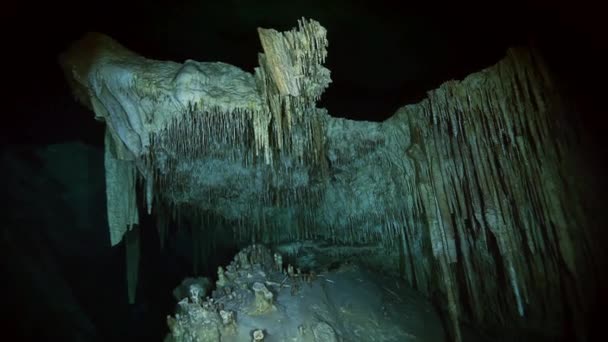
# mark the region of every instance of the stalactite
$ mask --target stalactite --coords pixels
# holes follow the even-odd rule
[[[117,142],[113,138],[109,128],[107,128],[105,138],[104,166],[105,168],[106,180],[107,214],[110,233],[110,241],[113,246],[119,243],[125,233],[130,227],[139,223],[136,194],[136,173],[134,162],[129,160],[120,159],[121,152]]]
[[[153,192],[154,182],[153,176],[149,175],[148,176],[145,180],[145,191],[146,203],[147,213],[150,215],[152,212],[152,206],[154,194]]]
[[[135,303],[136,293],[138,281],[140,250],[140,236],[139,229],[136,225],[125,234],[125,244],[126,266],[126,275],[128,291],[128,299],[130,304]]]

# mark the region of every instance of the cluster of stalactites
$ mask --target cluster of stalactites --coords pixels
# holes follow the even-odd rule
[[[199,227],[206,232],[201,238],[208,241],[215,229],[230,233],[230,241],[237,244],[260,243],[276,244],[285,241],[304,240],[316,238],[325,233],[330,234],[322,237],[329,239],[331,237],[340,238],[334,230],[324,231],[318,226],[315,212],[322,195],[321,190],[308,187],[294,188],[286,188],[281,191],[268,187],[258,195],[256,199],[248,203],[236,217],[227,217],[221,213],[205,208],[200,203],[176,202],[171,199],[171,194],[160,192],[155,193],[156,210],[155,214],[162,245],[168,236],[169,225],[179,227],[185,222],[185,226]],[[357,225],[353,221],[351,231],[354,236],[345,236],[344,242],[355,242],[355,236],[362,240],[367,238],[364,232],[356,229]],[[282,212],[283,216],[277,217],[277,212]]]
[[[265,114],[254,108],[237,108],[228,111],[213,107],[206,107],[195,104],[186,109],[183,114],[170,120],[165,128],[156,133],[150,135],[150,152],[144,156],[147,165],[161,169],[163,174],[169,174],[180,163],[191,163],[204,158],[219,158],[233,162],[242,162],[244,166],[256,161],[255,145],[252,120]]]
[[[282,33],[272,30],[260,29],[259,34],[265,54],[259,55],[260,67],[256,69],[256,82],[263,104],[261,108],[256,107],[228,110],[193,103],[184,115],[173,118],[164,129],[151,135],[150,153],[144,156],[143,170],[147,170],[146,198],[160,198],[152,195],[152,188],[157,188],[156,194],[165,194],[160,201],[162,205],[179,209],[183,204],[173,203],[171,193],[188,192],[183,187],[187,180],[177,178],[180,163],[190,163],[203,158],[217,158],[237,163],[245,167],[253,167],[260,162],[273,165],[276,176],[285,173],[283,159],[310,166],[316,173],[325,169],[325,113],[316,108],[316,103],[330,81],[329,70],[322,66],[327,54],[326,30],[316,21],[300,20],[298,29]],[[258,200],[244,216],[232,221],[239,228],[234,230],[237,240],[258,240],[270,236],[285,236],[285,234],[267,234],[271,232],[285,230],[281,223],[272,224],[272,218],[266,218],[263,208],[268,206],[289,207],[296,205],[307,207],[306,203],[318,203],[313,191],[291,187],[275,187],[267,180],[267,187]],[[296,238],[312,236],[312,231],[305,228],[313,226],[312,210],[302,210],[294,219],[293,227],[286,235]],[[156,151],[171,151],[170,156],[164,155]]]
[[[316,107],[316,102],[330,82],[329,70],[322,66],[327,54],[326,30],[316,21],[302,19],[297,29],[282,33],[274,30],[258,29],[265,53],[260,55],[260,67],[256,69],[255,78],[262,105],[252,106],[228,110],[200,103],[191,104],[183,113],[167,121],[165,127],[157,132],[151,133],[149,153],[143,156],[146,173],[153,181],[145,184],[151,184],[161,192],[179,192],[188,190],[179,188],[185,183],[177,177],[179,165],[207,158],[216,158],[236,163],[246,168],[261,164],[271,165],[278,175],[285,164],[296,164],[322,176],[326,170],[325,148],[325,127],[326,113]],[[274,188],[269,184],[270,192]]]
[[[271,29],[258,29],[264,53],[259,55],[259,66],[255,71],[256,82],[261,95],[267,106],[267,115],[261,115],[254,118],[254,130],[259,151],[263,151],[266,162],[271,164],[273,151],[284,151],[299,162],[322,161],[325,150],[323,114],[316,109],[316,103],[330,82],[330,71],[323,66],[327,53],[326,31],[317,21],[301,19],[297,29],[282,33]]]
[[[503,323],[517,316],[535,319],[550,311],[556,301],[565,298],[573,312],[578,309],[577,300],[581,294],[582,274],[590,269],[589,259],[582,257],[593,252],[583,249],[589,244],[578,198],[566,165],[574,147],[567,145],[571,137],[560,125],[563,119],[555,108],[557,95],[537,55],[523,49],[509,50],[508,57],[490,69],[459,82],[448,82],[429,94],[428,99],[417,105],[406,107],[401,115],[408,123],[411,143],[406,152],[415,164],[415,174],[407,176],[405,182],[415,198],[406,207],[405,217],[420,219],[427,226],[424,232],[411,220],[405,222],[400,234],[405,254],[415,255],[417,250],[432,256],[433,262],[423,257],[406,264],[406,275],[412,283],[425,292],[436,286],[443,288],[454,327],[455,339],[460,339],[457,321],[466,306],[477,322]],[[439,271],[441,284],[431,284],[428,276]],[[560,288],[565,273],[572,283]]]

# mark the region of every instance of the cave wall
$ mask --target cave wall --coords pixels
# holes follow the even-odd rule
[[[135,183],[139,179],[148,212],[157,216],[160,235],[165,236],[170,222],[187,216],[193,229],[193,241],[209,240],[229,230],[237,242],[261,242],[277,244],[303,240],[327,241],[335,246],[367,246],[388,268],[400,273],[418,290],[444,299],[453,325],[453,338],[460,340],[457,319],[467,317],[486,326],[513,324],[553,329],[572,316],[579,337],[584,338],[583,320],[589,309],[586,293],[593,290],[595,271],[591,261],[600,254],[575,179],[576,172],[576,136],[563,117],[561,96],[538,53],[528,49],[511,49],[498,64],[459,81],[450,81],[428,94],[426,101],[406,106],[382,123],[335,119],[314,104],[329,83],[329,71],[322,66],[326,53],[325,31],[317,22],[302,20],[297,29],[283,33],[259,29],[264,53],[259,55],[260,66],[253,75],[226,64],[189,61],[183,64],[143,59],[103,35],[85,38],[64,55],[63,64],[77,96],[107,123],[106,178],[120,180],[108,188],[108,194],[124,194],[122,200],[107,203],[113,245],[138,222]],[[84,56],[81,52],[93,43],[95,52]]]

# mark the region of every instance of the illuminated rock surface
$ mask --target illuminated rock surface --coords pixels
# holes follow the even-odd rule
[[[259,55],[260,66],[252,75],[228,64],[187,61],[183,64],[144,59],[105,36],[92,34],[75,44],[61,59],[76,96],[95,112],[95,117],[106,122],[106,175],[110,237],[113,246],[126,237],[131,302],[135,300],[138,248],[138,202],[145,202],[147,211],[156,217],[160,237],[166,236],[170,225],[185,222],[194,227],[192,237],[195,248],[229,233],[237,246],[253,242],[281,245],[312,240],[314,245],[328,245],[327,254],[358,258],[394,273],[401,273],[408,284],[427,296],[435,296],[445,302],[452,338],[461,340],[458,321],[464,318],[489,327],[508,323],[523,327],[534,325],[551,332],[571,315],[579,336],[585,336],[581,319],[588,308],[584,293],[593,290],[595,273],[591,261],[601,251],[593,239],[575,180],[577,158],[575,137],[566,129],[559,94],[537,53],[524,49],[511,49],[504,60],[463,80],[446,82],[418,104],[405,106],[382,123],[335,119],[315,104],[330,82],[329,71],[322,66],[326,53],[325,31],[317,22],[302,20],[297,29],[282,33],[272,30],[259,29],[264,54]],[[135,187],[139,179],[144,198],[138,200]],[[567,309],[554,309],[554,303],[563,303]]]
[[[279,271],[274,268],[270,258],[259,258],[259,252],[269,254],[266,248],[254,245],[240,252],[250,263],[241,263],[242,258],[236,257],[227,268],[226,276],[229,281],[204,301],[191,296],[180,301],[175,316],[167,317],[171,332],[164,341],[255,341],[254,333],[261,330],[264,341],[309,341],[314,342],[353,341],[444,341],[445,337],[441,321],[436,311],[427,299],[407,286],[403,280],[370,273],[354,265],[345,265],[333,270],[327,270],[318,274],[302,273],[289,276],[285,270]],[[273,301],[271,310],[259,311],[260,303],[256,286],[273,295]],[[231,319],[222,319],[230,315]],[[267,304],[265,299],[262,306]]]

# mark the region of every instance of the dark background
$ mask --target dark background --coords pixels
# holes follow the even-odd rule
[[[427,91],[450,79],[458,79],[495,63],[504,55],[508,46],[521,45],[533,41],[540,47],[552,67],[564,80],[563,84],[587,108],[586,117],[595,116],[588,127],[604,126],[604,115],[597,113],[597,102],[602,96],[606,53],[605,20],[601,6],[585,0],[567,4],[545,0],[427,2],[385,1],[312,0],[295,2],[278,0],[264,1],[229,0],[215,1],[193,0],[125,1],[109,0],[104,2],[82,1],[78,2],[52,1],[41,4],[24,1],[3,6],[3,57],[9,60],[4,66],[10,80],[3,85],[9,90],[9,110],[5,113],[2,140],[14,143],[44,143],[76,139],[97,145],[101,145],[102,127],[92,120],[93,115],[73,101],[57,63],[57,56],[87,31],[97,31],[110,35],[128,48],[149,58],[182,62],[186,59],[228,62],[251,72],[257,64],[257,53],[262,51],[256,32],[256,27],[291,29],[302,16],[317,20],[328,29],[329,48],[327,66],[332,72],[333,82],[320,103],[334,116],[381,121],[392,114],[401,106],[421,100]]]

